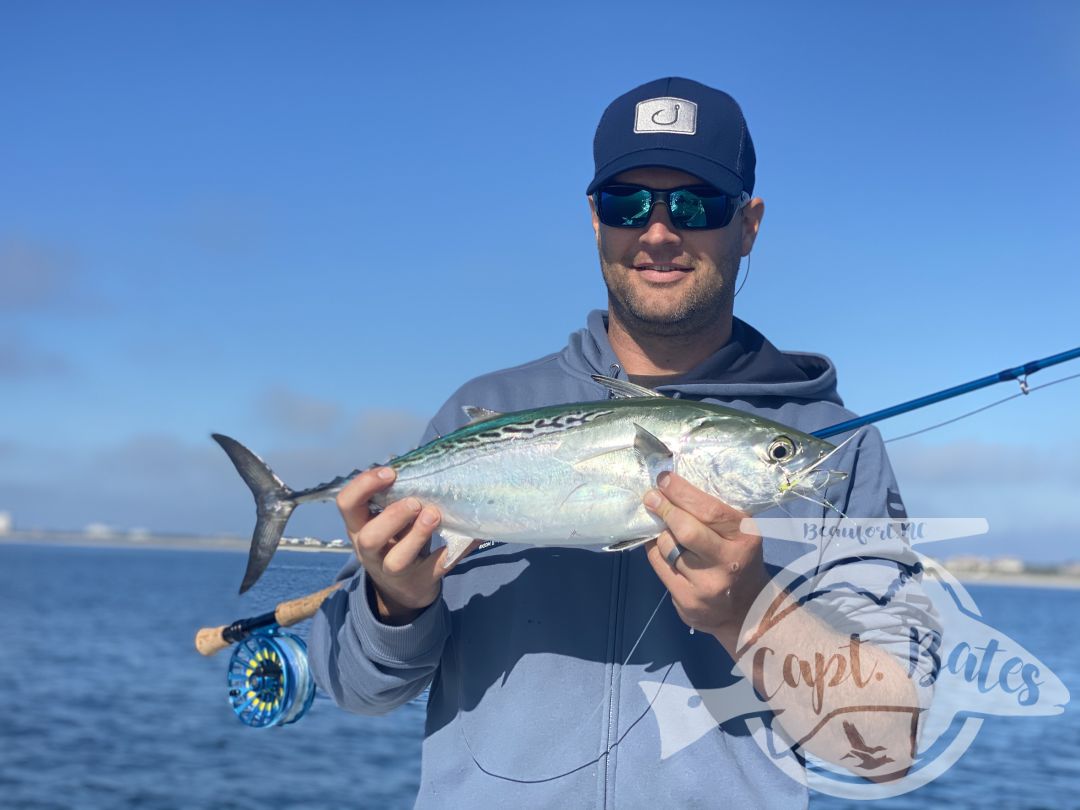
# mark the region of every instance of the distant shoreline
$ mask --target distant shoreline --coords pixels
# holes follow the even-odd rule
[[[82,532],[36,531],[18,531],[0,536],[0,546],[5,544],[67,546],[107,548],[134,548],[150,550],[179,550],[247,552],[252,541],[248,538],[228,535],[210,536],[188,535],[160,535],[136,536],[120,533],[105,534],[92,536]],[[350,547],[332,548],[324,545],[314,546],[283,544],[278,549],[289,551],[347,553],[352,551]]]
[[[191,535],[163,535],[135,536],[119,533],[97,536],[92,536],[81,532],[36,531],[20,531],[0,536],[0,545],[9,544],[67,546],[109,548],[134,548],[150,550],[180,550],[248,552],[251,539],[230,535],[207,536]],[[1080,590],[1080,576],[1060,574],[1027,572],[1011,574],[964,571],[949,571],[955,578],[965,585],[981,585],[1050,588]],[[352,553],[351,547],[331,548],[324,545],[314,546],[283,544],[278,549],[287,551],[312,552]]]
[[[1076,590],[1080,590],[1080,577],[1061,574],[1042,574],[1030,573],[1008,574],[993,573],[985,574],[974,572],[949,572],[965,586],[976,585],[994,585],[1024,587],[1053,588]]]

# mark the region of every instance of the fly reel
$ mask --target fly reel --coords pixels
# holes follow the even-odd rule
[[[229,662],[227,679],[229,699],[234,712],[243,723],[252,727],[260,728],[290,724],[301,718],[311,706],[315,693],[315,684],[309,668],[306,646],[298,636],[282,631],[277,625],[257,631],[236,645]]]

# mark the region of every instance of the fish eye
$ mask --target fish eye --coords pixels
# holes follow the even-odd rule
[[[786,436],[782,435],[775,438],[769,445],[767,449],[767,455],[770,462],[777,463],[788,460],[795,455],[797,449],[793,440]]]

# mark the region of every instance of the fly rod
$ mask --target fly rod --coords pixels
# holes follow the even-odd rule
[[[811,435],[821,439],[849,431],[862,426],[880,421],[992,385],[1021,378],[1021,391],[1027,393],[1026,377],[1035,372],[1080,357],[1080,346],[1061,353],[1033,361],[921,397],[815,431]]]

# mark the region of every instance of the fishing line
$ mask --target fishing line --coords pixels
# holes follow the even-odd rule
[[[593,758],[565,771],[548,776],[529,778],[517,777],[498,773],[485,766],[479,759],[471,741],[465,723],[460,723],[459,728],[462,739],[475,765],[487,775],[508,781],[526,784],[541,783],[564,777],[595,764],[614,750],[649,712],[658,697],[674,665],[670,663],[665,672],[658,690],[640,715],[631,722],[619,737]],[[665,601],[671,595],[665,587],[661,596],[648,619],[622,663],[621,667],[626,667]],[[584,727],[610,700],[611,695],[605,695],[589,714],[582,717],[580,725]],[[454,644],[454,654],[460,669],[460,650]],[[459,705],[463,702],[459,686]]]
[[[640,643],[645,634],[658,612],[663,603],[671,593],[665,589],[661,597],[645,625],[622,664],[624,667],[629,663],[630,659]],[[691,628],[691,633],[694,631]]]
[[[827,438],[847,432],[861,426],[874,423],[1000,383],[1019,379],[1021,392],[1026,393],[1036,389],[1029,388],[1027,381],[1031,374],[1049,367],[1080,358],[1080,346],[1054,355],[1031,361],[1019,366],[1004,369],[999,372],[886,408],[814,431],[810,434],[818,438]]]
[[[790,493],[817,506],[822,507],[835,512],[841,516],[841,518],[847,520],[848,516],[837,507],[832,504],[826,499],[823,496],[820,501],[791,489]]]
[[[1022,382],[1022,390],[999,400],[966,413],[922,429],[885,440],[886,444],[919,435],[959,421],[1002,404],[1009,401],[1062,382],[1080,378],[1080,374],[1075,374],[1033,387],[1028,387]]]

